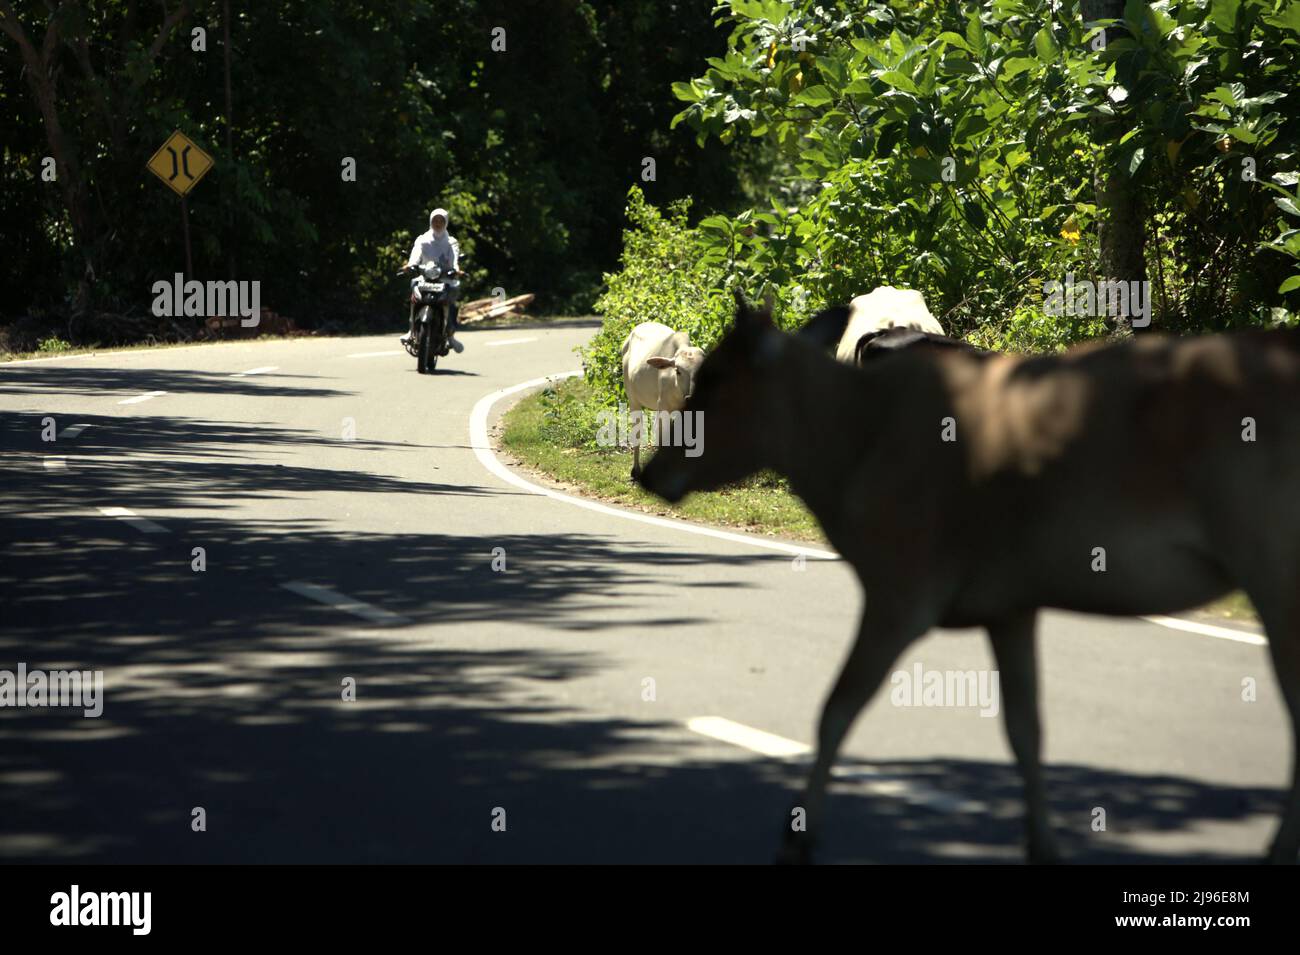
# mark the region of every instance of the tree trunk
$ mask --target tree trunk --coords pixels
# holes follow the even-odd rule
[[[92,207],[77,155],[64,133],[59,114],[55,65],[60,48],[67,44],[79,61],[97,95],[102,93],[95,81],[84,37],[65,38],[62,34],[66,10],[75,10],[78,5],[70,0],[48,4],[49,12],[41,48],[37,49],[27,34],[8,0],[0,0],[0,30],[17,43],[24,65],[24,72],[42,117],[49,147],[56,166],[59,188],[69,217],[74,243],[84,264],[72,310],[75,317],[89,309],[95,274],[94,266],[98,235],[92,215]],[[187,0],[169,13],[163,3],[163,22],[148,52],[148,63],[153,64],[176,25],[189,13]],[[116,133],[121,127],[112,110],[107,111],[106,122],[116,146]],[[71,22],[84,22],[84,16]],[[103,99],[101,109],[109,105]]]
[[[74,242],[83,259],[84,266],[73,305],[73,313],[80,313],[88,307],[94,271],[90,242],[93,232],[90,215],[90,205],[83,186],[78,161],[64,134],[57,108],[57,94],[52,66],[60,40],[57,18],[61,8],[54,9],[50,16],[41,50],[37,51],[18,21],[8,2],[0,4],[0,28],[18,44],[28,83],[41,114],[51,154],[55,161],[57,180],[70,221]]]
[[[1099,163],[1094,173],[1094,185],[1099,212],[1098,231],[1100,251],[1100,281],[1142,282],[1146,280],[1145,263],[1146,226],[1142,198],[1136,182],[1123,170],[1116,167],[1109,157]],[[1106,19],[1122,19],[1125,0],[1081,0],[1080,9],[1084,24]],[[1113,334],[1119,338],[1134,334],[1130,315],[1115,318]],[[1117,27],[1107,29],[1107,40],[1112,39]],[[1099,145],[1104,145],[1104,138],[1098,133],[1096,138]]]

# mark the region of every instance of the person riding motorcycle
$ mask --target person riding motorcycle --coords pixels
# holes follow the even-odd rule
[[[430,229],[416,238],[408,260],[408,266],[436,263],[440,269],[458,269],[459,243],[447,230],[448,214],[445,209],[437,208],[430,213],[429,221]],[[459,283],[458,279],[452,278],[448,281],[449,311],[448,345],[459,354],[465,347],[454,337],[457,326]],[[401,339],[403,345],[416,336],[415,321],[416,310],[413,305],[410,310],[410,329]],[[418,277],[412,280],[412,291],[419,282]]]

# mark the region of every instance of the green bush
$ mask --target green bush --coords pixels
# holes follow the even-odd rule
[[[980,325],[966,336],[966,340],[979,347],[997,351],[1029,353],[1059,351],[1081,342],[1106,336],[1108,332],[1107,320],[1102,317],[1070,316],[1052,316],[1035,307],[1022,307],[1014,310],[1005,321]]]
[[[73,348],[72,344],[55,336],[43,339],[39,342],[37,350],[43,353],[56,353],[68,351]]]
[[[580,449],[592,451],[605,450],[597,445],[596,438],[598,427],[596,416],[601,407],[600,403],[592,399],[591,393],[585,389],[577,389],[562,383],[557,386],[549,386],[540,393],[542,409],[542,421],[538,430],[540,436],[548,443],[558,447]]]
[[[673,121],[694,128],[700,141],[759,137],[780,153],[787,176],[769,189],[770,208],[701,222],[699,260],[725,268],[726,276],[788,289],[797,280],[811,304],[842,301],[882,284],[917,288],[954,335],[977,332],[987,340],[1072,341],[1079,330],[1051,333],[1019,309],[1042,307],[1041,289],[1030,280],[1074,274],[1099,279],[1097,175],[1130,179],[1144,201],[1147,274],[1158,294],[1153,326],[1169,331],[1209,331],[1252,324],[1284,295],[1300,296],[1300,212],[1300,99],[1293,88],[1300,65],[1300,5],[1272,0],[1131,0],[1101,45],[1075,0],[1004,0],[988,5],[903,0],[730,0],[717,9],[733,29],[724,55],[710,59],[707,72],[672,87],[685,107]]]
[[[629,190],[627,212],[629,227],[625,230],[620,272],[605,275],[606,290],[596,301],[594,310],[604,318],[601,330],[581,352],[587,381],[591,384],[595,400],[610,407],[627,398],[622,383],[621,346],[632,328],[641,322],[656,321],[690,334],[692,343],[707,348],[717,340],[732,312],[721,269],[699,264],[697,231],[687,225],[688,200],[671,203],[663,214],[646,200],[638,186]]]

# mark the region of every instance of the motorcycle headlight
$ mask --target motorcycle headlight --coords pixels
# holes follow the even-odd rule
[[[430,264],[424,268],[423,275],[426,280],[433,281],[440,277],[440,269],[438,265],[434,264]]]

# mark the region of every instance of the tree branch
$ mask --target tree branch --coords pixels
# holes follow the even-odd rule
[[[166,3],[162,3],[164,14],[164,20],[158,34],[149,49],[149,59],[151,63],[156,59],[178,23],[190,13],[188,0],[184,0],[172,13],[166,13]]]

